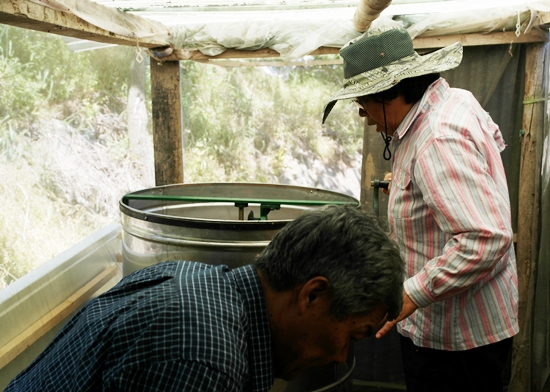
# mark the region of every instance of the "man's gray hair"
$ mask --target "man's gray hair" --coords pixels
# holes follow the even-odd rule
[[[387,306],[388,320],[395,319],[401,311],[403,296],[404,264],[396,244],[390,240],[381,228],[377,217],[371,213],[360,210],[357,206],[350,205],[333,205],[320,209],[307,211],[281,229],[259,256],[255,265],[265,276],[269,285],[277,292],[290,290],[316,276],[324,276],[330,283],[332,301],[329,313],[340,321],[352,314],[368,314],[380,303]]]

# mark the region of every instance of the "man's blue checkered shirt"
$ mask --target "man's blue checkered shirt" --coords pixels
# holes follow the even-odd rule
[[[271,335],[261,283],[255,269],[250,265],[231,270],[227,267],[180,261],[159,263],[131,274],[110,290],[92,301],[67,324],[38,358],[9,384],[5,392],[22,391],[201,391],[268,391],[273,382]]]

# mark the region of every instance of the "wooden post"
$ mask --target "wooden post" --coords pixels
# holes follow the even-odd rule
[[[180,86],[180,72],[179,61],[173,61],[160,63],[151,58],[150,66],[151,72],[151,90],[155,173],[155,182],[157,187],[170,184],[183,183],[183,153]]]
[[[544,44],[530,44],[527,48],[525,72],[525,87],[524,98],[523,129],[524,134],[522,138],[519,187],[517,246],[517,257],[519,292],[519,317],[520,332],[515,336],[513,345],[511,378],[509,392],[522,392],[531,390],[531,364],[532,322],[534,299],[539,240],[540,200],[539,182],[541,158],[540,147],[542,140],[544,121],[544,88],[543,84],[544,68]]]

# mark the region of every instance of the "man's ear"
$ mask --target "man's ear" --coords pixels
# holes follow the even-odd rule
[[[298,296],[298,305],[299,313],[303,314],[307,309],[317,305],[322,301],[326,301],[328,298],[328,294],[330,286],[329,280],[322,276],[318,276],[311,279],[304,284],[300,290]]]

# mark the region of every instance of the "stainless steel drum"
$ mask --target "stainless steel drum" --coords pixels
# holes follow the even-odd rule
[[[210,184],[179,184],[147,189],[128,194],[119,202],[122,214],[123,244],[122,258],[124,275],[149,265],[168,260],[189,260],[215,264],[225,264],[231,267],[237,267],[251,263],[259,252],[267,245],[276,232],[307,209],[333,203],[359,203],[356,199],[343,194],[319,189],[284,185],[237,183],[214,183]]]
[[[321,207],[328,204],[359,203],[356,199],[344,194],[320,189],[283,185],[247,183],[206,183],[202,184],[178,184],[142,190],[125,195],[120,202],[122,221],[122,242],[123,276],[152,264],[169,260],[189,260],[218,265],[223,264],[233,268],[252,263],[256,257],[267,245],[277,231],[308,209]],[[320,371],[315,370],[294,381],[284,384],[283,391],[338,391],[351,390],[347,381],[353,369],[353,356],[347,364],[330,366]],[[323,387],[318,389],[319,381]]]

